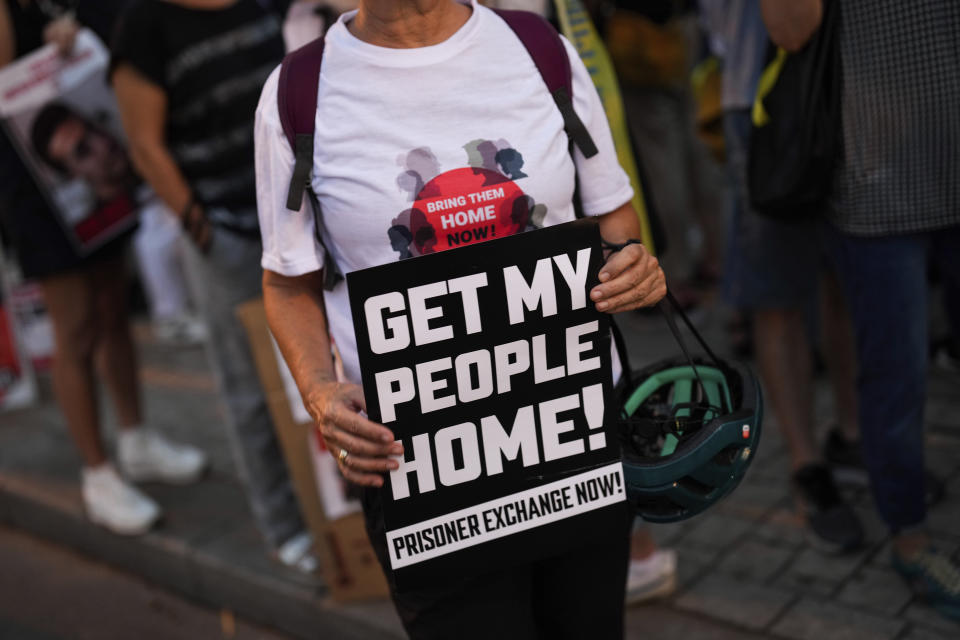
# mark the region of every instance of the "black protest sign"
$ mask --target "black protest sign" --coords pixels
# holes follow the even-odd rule
[[[608,315],[598,312],[589,297],[603,262],[597,221],[586,219],[348,274],[347,279],[368,416],[392,429],[405,450],[399,469],[390,473],[381,492],[390,560],[399,586],[422,584],[480,568],[507,565],[581,546],[623,518],[624,493],[619,449],[614,429],[617,411],[611,399],[611,345]]]

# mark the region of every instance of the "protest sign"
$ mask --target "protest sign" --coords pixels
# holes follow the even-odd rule
[[[64,58],[52,43],[0,69],[0,121],[58,220],[67,238],[79,256],[87,255],[136,225],[136,194],[139,183],[125,149],[115,100],[106,78],[109,56],[105,47],[91,31],[80,30],[72,54]]]
[[[399,469],[390,473],[381,492],[390,560],[399,588],[424,584],[477,569],[498,567],[556,554],[584,544],[623,519],[624,485],[615,425],[617,409],[611,399],[611,354],[608,316],[597,311],[588,297],[603,261],[597,220],[586,219],[347,274],[347,279],[369,418],[390,427],[405,450]]]

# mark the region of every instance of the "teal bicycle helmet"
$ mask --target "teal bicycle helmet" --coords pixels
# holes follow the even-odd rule
[[[756,454],[761,433],[762,399],[760,388],[747,366],[718,360],[681,311],[682,317],[711,358],[690,358],[671,316],[664,310],[666,318],[686,357],[663,360],[630,375],[638,384],[627,383],[622,393],[621,426],[620,432],[627,494],[638,515],[650,522],[672,522],[687,519],[703,511],[731,492],[738,485]]]

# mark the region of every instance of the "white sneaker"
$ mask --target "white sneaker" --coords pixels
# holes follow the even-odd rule
[[[157,341],[167,345],[188,347],[203,344],[208,338],[207,327],[201,319],[191,314],[183,314],[181,315],[157,319],[152,324],[152,329],[154,336]]]
[[[676,590],[676,578],[677,556],[675,550],[661,549],[656,551],[644,560],[631,560],[629,564],[625,603],[630,605],[670,595]]]
[[[121,430],[118,439],[118,464],[124,475],[132,481],[157,481],[175,484],[188,484],[196,481],[202,476],[207,466],[207,456],[200,450],[192,446],[172,443],[158,432],[144,428]]]
[[[110,464],[105,464],[95,468],[84,468],[82,472],[82,495],[87,514],[91,521],[119,535],[139,535],[148,531],[160,517],[161,509],[153,500],[125,481]]]
[[[308,532],[304,531],[295,535],[280,546],[276,552],[276,557],[282,564],[308,574],[317,572],[320,563],[313,552],[313,538]]]

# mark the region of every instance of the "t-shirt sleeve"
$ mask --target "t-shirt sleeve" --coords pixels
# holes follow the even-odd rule
[[[297,276],[323,269],[325,253],[323,246],[316,240],[314,217],[306,193],[298,211],[286,209],[287,194],[294,165],[294,155],[285,136],[280,122],[277,104],[277,93],[280,67],[276,68],[268,78],[262,91],[255,118],[255,161],[258,213],[263,247],[262,268],[287,276]]]
[[[160,87],[167,88],[165,68],[168,57],[162,31],[162,18],[152,2],[132,2],[123,12],[116,25],[111,44],[111,72],[120,64],[129,64],[141,74]]]
[[[600,98],[587,70],[574,47],[566,38],[561,37],[567,50],[572,70],[574,99],[574,108],[589,132],[599,152],[588,160],[577,147],[574,152],[580,195],[585,215],[599,215],[611,212],[632,199],[634,193],[627,174],[619,164],[608,121]]]

